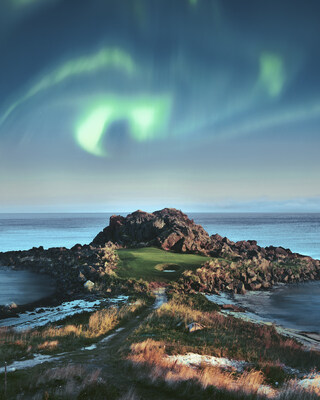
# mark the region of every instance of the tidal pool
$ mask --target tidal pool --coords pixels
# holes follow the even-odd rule
[[[28,304],[49,296],[53,294],[55,290],[55,283],[53,279],[45,275],[33,273],[28,271],[17,271],[4,268],[0,268],[0,305],[5,305],[13,302],[19,305]]]

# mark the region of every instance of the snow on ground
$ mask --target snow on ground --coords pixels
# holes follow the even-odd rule
[[[189,353],[185,355],[166,356],[171,361],[176,362],[179,364],[186,365],[192,367],[197,367],[204,363],[209,365],[218,367],[226,369],[235,369],[241,373],[245,367],[249,365],[249,363],[242,361],[233,360],[225,358],[217,357],[213,356],[203,355],[193,353]]]
[[[112,333],[114,334],[111,334],[107,336],[100,341],[100,343],[105,343],[112,339],[116,334],[117,333]]]
[[[9,318],[0,321],[0,326],[12,327],[17,330],[24,330],[46,325],[46,324],[58,321],[71,316],[84,312],[92,312],[98,309],[103,305],[110,306],[110,305],[123,303],[128,300],[128,296],[121,295],[114,298],[111,298],[95,300],[90,301],[82,299],[61,303],[63,304],[56,307],[50,307],[36,308],[33,312],[28,311],[20,314],[18,318]]]
[[[82,351],[89,351],[93,350],[97,348],[97,345],[96,344],[92,344],[92,345],[85,347],[81,348]]]
[[[37,365],[42,364],[46,362],[50,362],[58,360],[66,353],[63,353],[56,356],[45,355],[39,354],[34,354],[32,359],[23,360],[19,361],[16,361],[11,364],[7,366],[7,372],[13,372],[17,370],[20,370],[33,367]],[[5,372],[5,367],[0,367],[0,374]]]

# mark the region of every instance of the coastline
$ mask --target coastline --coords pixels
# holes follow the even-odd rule
[[[211,236],[200,226],[180,211],[175,209],[166,208],[149,214],[140,210],[126,216],[111,216],[109,225],[104,229],[87,245],[76,244],[69,249],[62,247],[50,248],[46,250],[42,247],[34,247],[29,250],[0,253],[0,264],[5,265],[12,270],[25,270],[42,274],[47,274],[56,279],[57,287],[54,295],[36,302],[23,305],[9,313],[9,315],[47,305],[56,305],[66,300],[80,299],[87,295],[102,296],[102,288],[107,295],[116,294],[123,286],[122,280],[115,280],[119,257],[115,250],[121,248],[149,248],[156,247],[161,251],[178,253],[203,255],[210,259],[195,271],[185,269],[176,283],[185,292],[219,293],[241,295],[247,293],[260,293],[261,288],[265,293],[278,284],[297,283],[309,281],[318,281],[320,277],[320,261],[292,252],[287,248],[270,246],[265,248],[260,247],[255,240],[233,242],[216,234]],[[296,330],[277,324],[290,333],[317,342],[317,334],[307,329]],[[253,320],[257,320],[262,323],[264,319],[258,313],[253,316]],[[130,286],[132,280],[130,276],[125,283]],[[245,312],[245,318],[250,318],[250,312]],[[88,282],[93,290],[89,291],[86,286]],[[4,317],[9,317],[7,311]]]
[[[292,328],[287,326],[283,323],[275,322],[266,316],[262,316],[252,311],[238,302],[228,293],[215,294],[207,293],[205,295],[208,300],[218,304],[221,308],[220,312],[224,315],[230,315],[236,318],[259,325],[274,326],[278,333],[298,341],[304,346],[306,350],[315,350],[320,351],[320,332],[309,331]],[[292,284],[282,284],[288,286]],[[260,292],[264,293],[267,291],[262,291]],[[254,293],[259,293],[259,291]]]

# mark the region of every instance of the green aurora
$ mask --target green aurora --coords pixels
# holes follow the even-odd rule
[[[306,3],[301,0],[274,2],[203,0],[94,0],[90,2],[54,0],[4,0],[0,5],[0,43],[1,59],[0,90],[0,184],[3,189],[0,204],[5,210],[44,207],[72,207],[105,210],[120,204],[126,211],[132,208],[156,208],[170,205],[198,209],[229,208],[228,204],[290,204],[298,209],[320,210],[320,165],[318,156],[320,116],[319,73],[320,59],[318,48],[320,4],[315,0]]]
[[[123,98],[111,96],[105,99],[97,101],[88,113],[82,113],[87,116],[77,124],[75,138],[80,147],[91,154],[98,156],[107,156],[108,152],[101,146],[101,142],[103,135],[111,124],[118,120],[125,120],[129,122],[130,128],[130,136],[135,140],[139,142],[149,140],[155,140],[162,137],[166,127],[170,111],[170,98],[164,97],[143,97]]]

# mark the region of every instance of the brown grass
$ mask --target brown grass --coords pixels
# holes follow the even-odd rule
[[[0,367],[5,361],[8,362],[15,360],[39,350],[44,353],[50,353],[58,351],[74,349],[83,345],[90,344],[107,334],[121,323],[129,318],[139,310],[145,306],[145,301],[139,300],[132,304],[125,305],[119,308],[113,307],[94,312],[89,318],[86,323],[70,324],[60,327],[51,326],[30,331],[18,332],[8,329],[0,329]]]
[[[55,341],[46,341],[38,345],[38,349],[40,350],[49,349],[53,349],[57,347],[59,343],[57,340],[53,340]]]
[[[301,344],[290,338],[280,335],[273,326],[259,325],[229,316],[223,315],[216,311],[205,311],[181,303],[179,299],[173,298],[170,302],[164,305],[153,313],[151,317],[136,331],[132,338],[132,342],[136,342],[147,337],[151,337],[156,340],[165,342],[167,353],[172,354],[184,354],[188,352],[211,355],[239,360],[244,360],[256,364],[269,363],[277,365],[281,363],[294,368],[310,370],[314,368],[320,370],[320,353],[316,351],[306,351]],[[191,322],[195,322],[205,327],[205,329],[189,334],[187,327]],[[206,310],[206,305],[202,306]]]
[[[197,369],[174,362],[165,357],[165,348],[163,343],[147,339],[146,341],[131,345],[131,353],[128,359],[137,367],[148,371],[148,377],[152,382],[163,381],[169,386],[173,387],[177,386],[182,382],[192,381],[199,385],[202,390],[204,390],[211,386],[221,391],[231,391],[240,395],[247,394],[256,394],[264,381],[263,373],[256,371],[247,371],[240,375],[228,372],[225,372],[218,368],[204,365]]]
[[[164,343],[148,339],[143,342],[131,344],[131,351],[128,357],[129,361],[133,364],[141,381],[148,381],[150,385],[155,385],[164,384],[172,390],[180,394],[184,394],[185,398],[189,398],[188,392],[195,393],[190,387],[197,386],[196,391],[198,398],[206,398],[205,391],[213,388],[221,399],[247,399],[265,399],[267,398],[281,400],[310,400],[319,399],[320,393],[320,377],[314,381],[314,385],[307,388],[303,388],[294,380],[290,381],[281,389],[277,390],[265,385],[265,378],[262,372],[254,370],[244,372],[240,374],[227,372],[215,367],[202,365],[198,368],[182,365],[170,360],[166,356]]]

